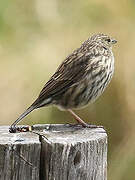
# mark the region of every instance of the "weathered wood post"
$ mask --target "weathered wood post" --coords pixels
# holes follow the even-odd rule
[[[38,135],[33,134],[29,132],[25,133],[9,133],[8,130],[9,127],[5,126],[0,126],[0,180],[39,180],[40,157],[41,145]]]
[[[8,133],[8,127],[1,126],[0,129],[0,180],[107,180],[107,136],[105,131],[101,128],[92,129],[86,128],[82,128],[81,126],[65,125],[35,125],[33,132],[19,133],[12,134]]]

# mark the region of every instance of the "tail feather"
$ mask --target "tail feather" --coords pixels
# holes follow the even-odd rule
[[[19,116],[19,118],[10,126],[14,126],[18,123],[26,116],[36,108],[32,106],[30,106],[26,111]]]
[[[51,104],[52,100],[51,98],[45,99],[46,100],[39,98],[37,98],[34,102],[25,112],[21,114],[17,120],[11,125],[11,127],[16,126],[17,122],[18,123],[26,116],[35,109],[46,106],[47,105]]]

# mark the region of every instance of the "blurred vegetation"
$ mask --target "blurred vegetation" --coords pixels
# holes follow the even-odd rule
[[[95,124],[102,124],[106,129],[108,133],[108,141],[109,145],[108,150],[108,180],[133,180],[135,176],[135,118],[135,42],[135,1],[131,0],[110,1],[104,0],[84,0],[73,1],[61,0],[46,1],[38,0],[14,0],[14,2],[7,0],[1,0],[0,5],[0,87],[1,91],[0,112],[0,125],[10,124],[34,101],[44,84],[53,73],[62,60],[85,40],[94,33],[102,32],[112,36],[119,41],[113,50],[115,55],[115,74],[111,83],[103,95],[93,104],[84,109],[77,111],[80,116],[86,121]],[[50,123],[71,123],[75,122],[67,112],[61,112],[56,108],[50,106],[31,113],[21,124]]]

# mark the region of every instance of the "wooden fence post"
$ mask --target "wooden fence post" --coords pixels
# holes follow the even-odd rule
[[[91,129],[87,128],[83,128],[80,126],[76,126],[65,124],[59,124],[55,125],[34,125],[34,129],[33,132],[19,133],[12,134],[8,133],[8,126],[0,126],[0,180],[65,180],[107,180],[107,136],[105,131],[101,128]]]
[[[0,180],[39,180],[40,157],[41,145],[38,135],[32,134],[31,132],[23,133],[9,133],[8,131],[9,127],[7,126],[0,126]]]

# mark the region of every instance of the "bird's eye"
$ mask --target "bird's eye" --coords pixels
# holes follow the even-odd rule
[[[106,39],[107,42],[111,42],[111,39],[107,38],[109,39]]]

